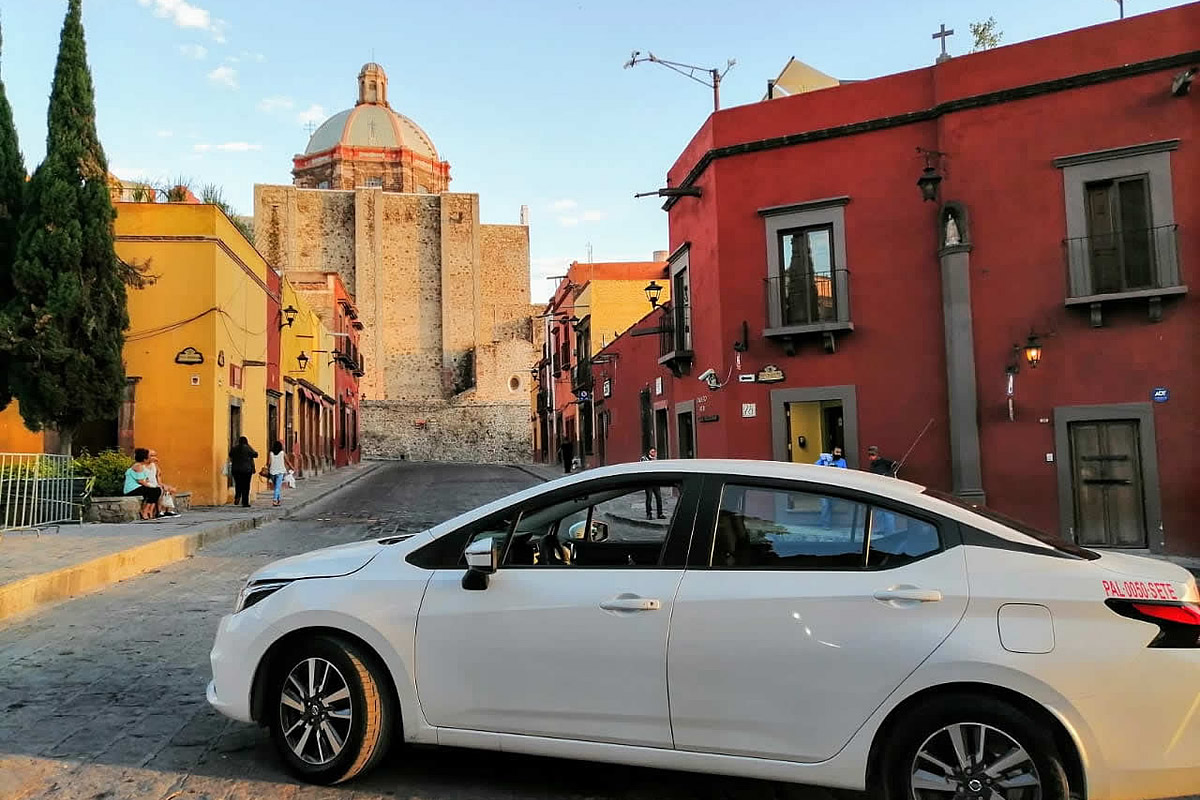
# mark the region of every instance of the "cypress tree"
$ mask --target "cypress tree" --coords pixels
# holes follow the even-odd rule
[[[46,156],[26,188],[13,273],[15,297],[8,307],[6,326],[10,329],[15,345],[10,381],[23,418],[30,429],[57,428],[64,451],[68,453],[73,432],[81,423],[115,417],[123,400],[125,383],[122,352],[128,320],[123,266],[115,254],[113,236],[114,213],[108,182],[107,162],[97,136],[92,80],[87,62],[80,0],[69,0],[49,102]]]
[[[18,221],[21,214],[26,174],[10,107],[2,78],[0,81],[0,300],[13,297],[12,269],[16,250]],[[4,337],[0,334],[0,410],[4,409],[12,398],[9,384],[9,359]]]

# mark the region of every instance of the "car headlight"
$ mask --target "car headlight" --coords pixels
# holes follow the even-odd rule
[[[251,607],[292,582],[275,580],[258,582],[252,581],[248,582],[238,594],[234,610],[235,614]]]

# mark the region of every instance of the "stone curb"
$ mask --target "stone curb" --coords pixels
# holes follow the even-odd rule
[[[233,537],[310,506],[349,486],[380,468],[382,464],[373,464],[339,484],[287,507],[271,508],[253,516],[217,523],[198,531],[169,537],[112,553],[86,562],[20,579],[0,586],[0,622],[38,607],[100,589],[135,576],[190,557],[202,548]]]

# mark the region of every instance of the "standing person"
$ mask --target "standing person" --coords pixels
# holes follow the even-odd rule
[[[172,517],[179,515],[174,510],[174,505],[170,498],[175,492],[175,488],[165,483],[157,452],[153,449],[149,449],[148,471],[150,476],[150,487],[161,489],[160,497],[157,503],[157,516]]]
[[[574,444],[572,440],[564,438],[560,444],[560,447],[564,469],[564,473],[570,473],[572,470],[572,466],[574,451]]]
[[[235,492],[234,505],[240,504],[244,507],[250,507],[249,496],[251,481],[255,472],[254,460],[258,457],[258,453],[249,445],[247,437],[240,436],[237,444],[229,450],[230,470],[235,486]]]
[[[281,506],[281,490],[286,474],[292,469],[290,457],[285,453],[283,443],[277,440],[272,444],[268,457],[268,471],[273,487],[273,506]]]
[[[139,513],[140,520],[153,519],[162,491],[159,487],[150,486],[149,461],[149,451],[144,448],[137,448],[134,453],[135,463],[125,471],[124,496],[139,496],[142,501]]]
[[[841,446],[835,446],[830,453],[822,453],[815,463],[819,466],[827,466],[844,469],[848,468]],[[826,496],[822,496],[820,503],[820,524],[827,529],[832,526],[832,500]]]
[[[648,520],[653,518],[651,512],[651,501],[652,495],[656,502],[657,514],[657,519],[665,519],[662,502],[661,487],[656,484],[645,489],[645,513]],[[642,461],[652,461],[657,460],[657,452],[656,448],[652,447],[639,459]]]
[[[868,449],[869,472],[876,474],[886,475],[890,477],[896,477],[898,466],[895,461],[882,457],[877,446],[870,446]]]

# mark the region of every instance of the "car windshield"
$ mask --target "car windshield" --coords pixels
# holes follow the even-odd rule
[[[987,507],[965,501],[951,494],[927,488],[923,493],[966,510],[1020,532],[1059,551],[1084,559],[1093,560],[1100,558],[1099,554],[1033,527],[1025,523],[1007,516]]]

